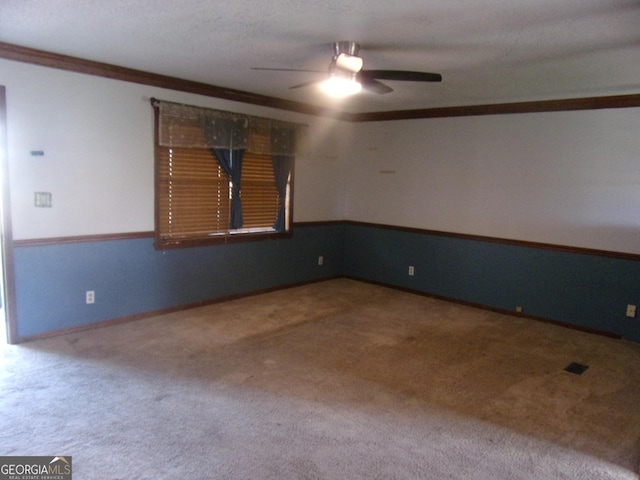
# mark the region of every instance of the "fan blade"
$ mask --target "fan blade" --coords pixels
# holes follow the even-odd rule
[[[299,84],[289,87],[289,89],[294,89],[301,88],[309,86],[316,84],[318,84],[326,80],[324,77],[323,79],[310,81]]]
[[[324,73],[326,73],[326,70],[322,70],[300,69],[280,68],[258,67],[251,67],[252,70],[274,71],[278,71],[299,72]]]
[[[362,71],[357,77],[358,82],[361,82],[362,88],[377,94],[384,94],[389,93],[393,91],[393,89],[387,85],[375,79],[362,74]]]
[[[384,94],[389,93],[393,91],[393,89],[387,85],[375,79],[366,77],[362,77],[358,74],[357,80],[362,86],[362,88],[377,94]],[[320,79],[306,82],[289,87],[290,89],[294,89],[301,88],[314,85],[319,85],[327,79],[325,77]]]
[[[442,81],[442,75],[435,73],[408,71],[389,70],[362,70],[360,74],[369,78],[375,79],[388,80],[408,81],[427,82],[438,82]]]

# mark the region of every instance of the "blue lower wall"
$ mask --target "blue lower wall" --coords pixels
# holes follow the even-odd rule
[[[441,235],[353,223],[335,223],[295,227],[293,238],[226,245],[157,251],[151,238],[15,247],[14,256],[18,334],[20,338],[92,323],[199,303],[259,291],[344,275],[512,312],[520,305],[525,314],[619,335],[640,343],[640,318],[630,319],[625,316],[626,304],[640,304],[640,262],[631,258],[622,258]],[[86,290],[96,291],[96,304],[85,305]],[[415,276],[408,276],[408,265],[415,266]],[[324,256],[324,266],[317,266],[317,258]]]
[[[292,238],[160,251],[154,250],[153,238],[14,247],[14,269],[17,307],[16,312],[18,336],[22,338],[47,332],[81,326],[101,321],[210,301],[216,299],[343,275],[342,261],[344,224],[329,224],[309,227],[295,227]],[[85,304],[86,290],[95,290],[95,304]],[[324,265],[317,266],[319,255],[324,256]]]
[[[344,273],[349,276],[508,311],[515,311],[518,305],[528,315],[619,335],[629,340],[640,341],[640,318],[630,319],[625,316],[627,304],[640,304],[640,262],[630,259],[519,245],[355,224],[347,224],[345,232]],[[416,268],[414,276],[407,275],[410,264]]]

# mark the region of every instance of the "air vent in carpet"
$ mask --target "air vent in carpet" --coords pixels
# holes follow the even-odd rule
[[[581,375],[589,368],[589,366],[574,362],[571,362],[564,370],[566,371],[574,374]]]

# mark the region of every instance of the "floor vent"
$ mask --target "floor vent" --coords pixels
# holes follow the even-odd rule
[[[574,374],[581,375],[589,368],[589,366],[574,362],[571,362],[564,370],[566,371]]]

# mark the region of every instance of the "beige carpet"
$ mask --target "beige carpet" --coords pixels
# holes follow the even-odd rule
[[[454,304],[341,278],[149,319],[0,349],[0,455],[72,455],[76,479],[636,479],[640,446],[640,345]],[[572,361],[590,366],[581,376],[563,370]]]

